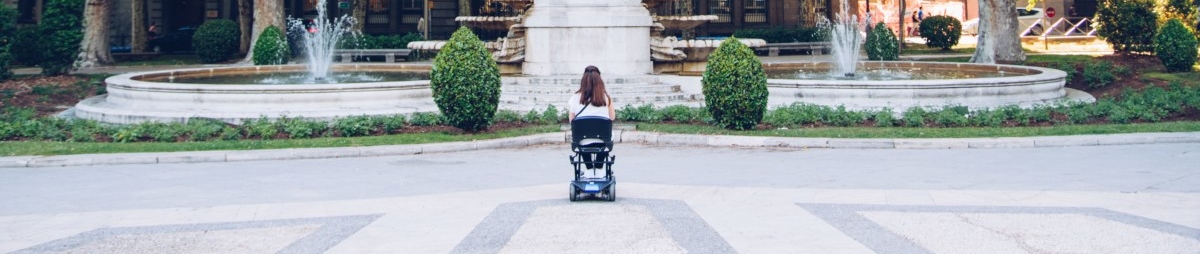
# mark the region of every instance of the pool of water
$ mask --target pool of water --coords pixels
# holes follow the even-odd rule
[[[405,71],[371,72],[360,71],[358,72],[336,72],[323,79],[317,79],[305,72],[287,72],[240,74],[229,74],[210,76],[198,76],[164,77],[142,80],[147,81],[173,83],[198,84],[221,84],[236,85],[240,84],[255,85],[262,85],[319,84],[360,83],[400,81],[429,80],[429,72]]]
[[[847,76],[841,73],[836,73],[832,70],[827,68],[791,68],[769,69],[765,71],[769,79],[793,79],[816,80],[877,80],[881,81],[894,80],[929,80],[952,79],[981,78],[1016,76],[1029,75],[1022,73],[1007,73],[1003,71],[988,71],[961,69],[918,67],[906,68],[902,67],[882,68],[861,68],[851,76]]]

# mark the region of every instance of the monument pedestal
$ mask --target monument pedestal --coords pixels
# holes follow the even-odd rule
[[[649,47],[650,41],[649,33],[652,22],[649,12],[642,4],[640,0],[614,0],[606,1],[584,0],[540,0],[526,13],[527,17],[524,23],[526,30],[526,52],[522,70],[524,75],[542,76],[581,74],[587,65],[596,65],[604,75],[631,75],[650,74],[653,70]]]

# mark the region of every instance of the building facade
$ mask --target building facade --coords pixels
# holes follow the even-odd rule
[[[718,19],[697,27],[694,33],[699,36],[727,36],[739,29],[781,27],[814,26],[819,20],[831,17],[842,8],[841,0],[667,0],[652,9],[655,15],[717,15]],[[458,26],[454,18],[461,15],[514,15],[516,11],[489,0],[328,0],[326,8],[332,16],[350,15],[350,10],[340,8],[339,2],[367,1],[367,11],[363,31],[369,34],[394,34],[417,33],[419,21],[424,17],[428,22],[430,39],[446,39]],[[198,26],[208,19],[238,19],[237,0],[144,0],[145,24],[157,23],[161,33],[182,27]],[[927,15],[948,15],[965,21],[978,16],[978,0],[911,0],[905,2],[905,14],[900,14],[900,0],[852,0],[846,4],[849,13],[858,13],[858,17],[864,17],[867,10],[872,12],[872,22],[884,22],[895,29],[901,20],[909,23],[911,13],[921,7]],[[115,0],[110,26],[111,46],[126,46],[130,43],[131,12],[131,0]],[[1049,17],[1050,21],[1061,17],[1076,18],[1089,17],[1095,14],[1097,0],[1040,0],[1038,8],[1055,9],[1056,17]],[[20,11],[19,23],[34,24],[40,20],[45,0],[0,0]],[[293,18],[311,19],[316,17],[318,0],[277,0],[284,1],[285,15]],[[1025,6],[1028,0],[1019,0],[1016,6]]]

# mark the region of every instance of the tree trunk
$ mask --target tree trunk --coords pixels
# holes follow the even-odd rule
[[[472,11],[470,6],[471,0],[459,0],[458,3],[459,15],[457,16],[472,16]]]
[[[147,41],[147,35],[145,19],[145,0],[131,0],[131,7],[131,50],[132,53],[140,53],[144,52]]]
[[[1018,33],[1019,24],[1017,18],[1015,1],[1006,0],[981,0],[979,4],[979,28],[978,40],[975,53],[970,61],[974,63],[988,63],[1017,64],[1024,63],[1026,59]]]
[[[359,0],[353,2],[352,10],[353,24],[352,31],[361,32],[363,31],[363,28],[366,22],[367,14],[366,16],[367,6],[367,0]]]
[[[100,65],[107,65],[113,63],[108,41],[109,25],[109,15],[111,11],[114,0],[87,0],[85,6],[83,23],[84,31],[84,36],[80,46],[81,50],[76,60],[76,67],[92,67]]]
[[[253,12],[251,0],[237,0],[238,7],[237,5],[239,15],[238,18],[239,27],[242,32],[241,35],[239,49],[242,54],[250,54],[250,47],[252,40],[252,32]]]
[[[253,52],[253,48],[262,32],[269,26],[275,26],[280,28],[286,32],[288,27],[285,24],[285,17],[283,11],[283,1],[275,0],[254,0],[254,22],[252,35],[249,49],[243,62],[252,62]]]

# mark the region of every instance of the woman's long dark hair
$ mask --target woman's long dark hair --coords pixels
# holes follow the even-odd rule
[[[576,93],[581,94],[579,104],[589,104],[595,106],[606,106],[608,96],[598,68],[593,66],[586,67],[580,84],[580,88]]]

